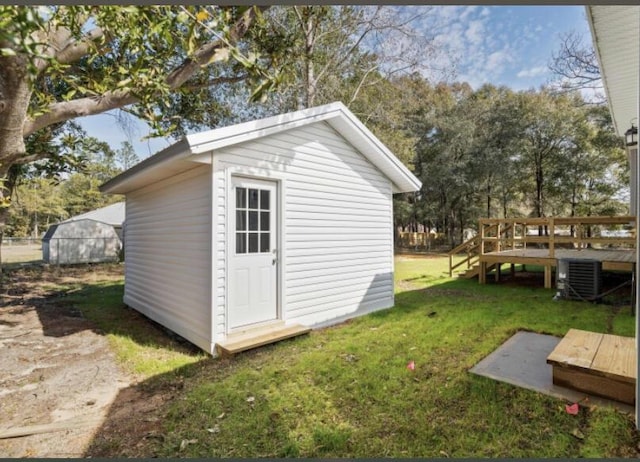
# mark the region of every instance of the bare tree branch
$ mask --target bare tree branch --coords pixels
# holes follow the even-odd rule
[[[557,77],[558,82],[554,85],[559,90],[564,90],[593,89],[602,88],[600,72],[596,54],[592,47],[588,44],[583,43],[582,36],[573,31],[562,36],[560,47],[557,53],[554,53],[548,67]]]

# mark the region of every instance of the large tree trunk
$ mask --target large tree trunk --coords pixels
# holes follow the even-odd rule
[[[12,164],[25,154],[25,148],[23,128],[31,95],[31,90],[26,68],[25,59],[19,56],[7,57],[0,60],[0,178],[5,179]]]
[[[9,172],[12,165],[26,154],[23,133],[23,128],[31,95],[31,91],[28,78],[25,59],[19,56],[4,57],[0,63],[0,236],[3,236],[9,213],[9,206],[14,184],[9,177]],[[2,265],[0,259],[0,274],[2,271]],[[2,243],[0,239],[0,248]]]
[[[316,28],[315,19],[314,6],[307,6],[302,8],[302,13],[298,16],[305,36],[305,100],[306,108],[314,107],[316,91],[316,81],[313,61],[315,48],[316,38],[315,32]]]

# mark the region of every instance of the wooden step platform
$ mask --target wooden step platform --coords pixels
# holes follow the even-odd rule
[[[306,334],[310,332],[311,328],[297,324],[287,325],[283,323],[278,323],[263,327],[250,329],[236,334],[232,334],[228,336],[226,341],[222,342],[216,344],[216,350],[220,356],[227,356],[234,355],[241,352],[290,338]]]
[[[634,338],[591,332],[571,328],[565,336],[547,358],[547,363],[553,366],[553,384],[630,404],[635,404],[635,393],[637,352]]]

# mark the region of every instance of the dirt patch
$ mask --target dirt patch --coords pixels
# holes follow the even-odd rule
[[[122,265],[103,265],[68,268],[36,268],[19,270],[6,275],[0,294],[0,342],[3,371],[0,381],[0,431],[58,423],[76,424],[90,422],[78,428],[66,429],[64,424],[62,430],[0,440],[0,452],[5,457],[81,457],[92,440],[96,429],[109,410],[111,403],[121,389],[132,382],[118,367],[104,335],[74,307],[64,301],[63,293],[55,285],[93,282],[107,280],[118,280],[122,278]]]

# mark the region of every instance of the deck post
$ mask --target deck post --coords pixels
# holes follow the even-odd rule
[[[551,258],[555,258],[555,247],[554,242],[555,232],[555,228],[554,217],[550,217],[549,220],[549,257]]]
[[[544,270],[544,288],[548,289],[552,288],[552,266],[550,265],[545,265]]]
[[[495,274],[495,280],[496,282],[500,282],[501,276],[501,265],[500,263],[496,263],[495,268],[496,273]]]
[[[479,277],[479,283],[482,284],[486,284],[486,277],[487,263],[484,261],[480,261],[480,265],[478,277]]]
[[[499,252],[501,251],[502,233],[501,223],[499,221],[497,224],[496,243],[496,251]]]

